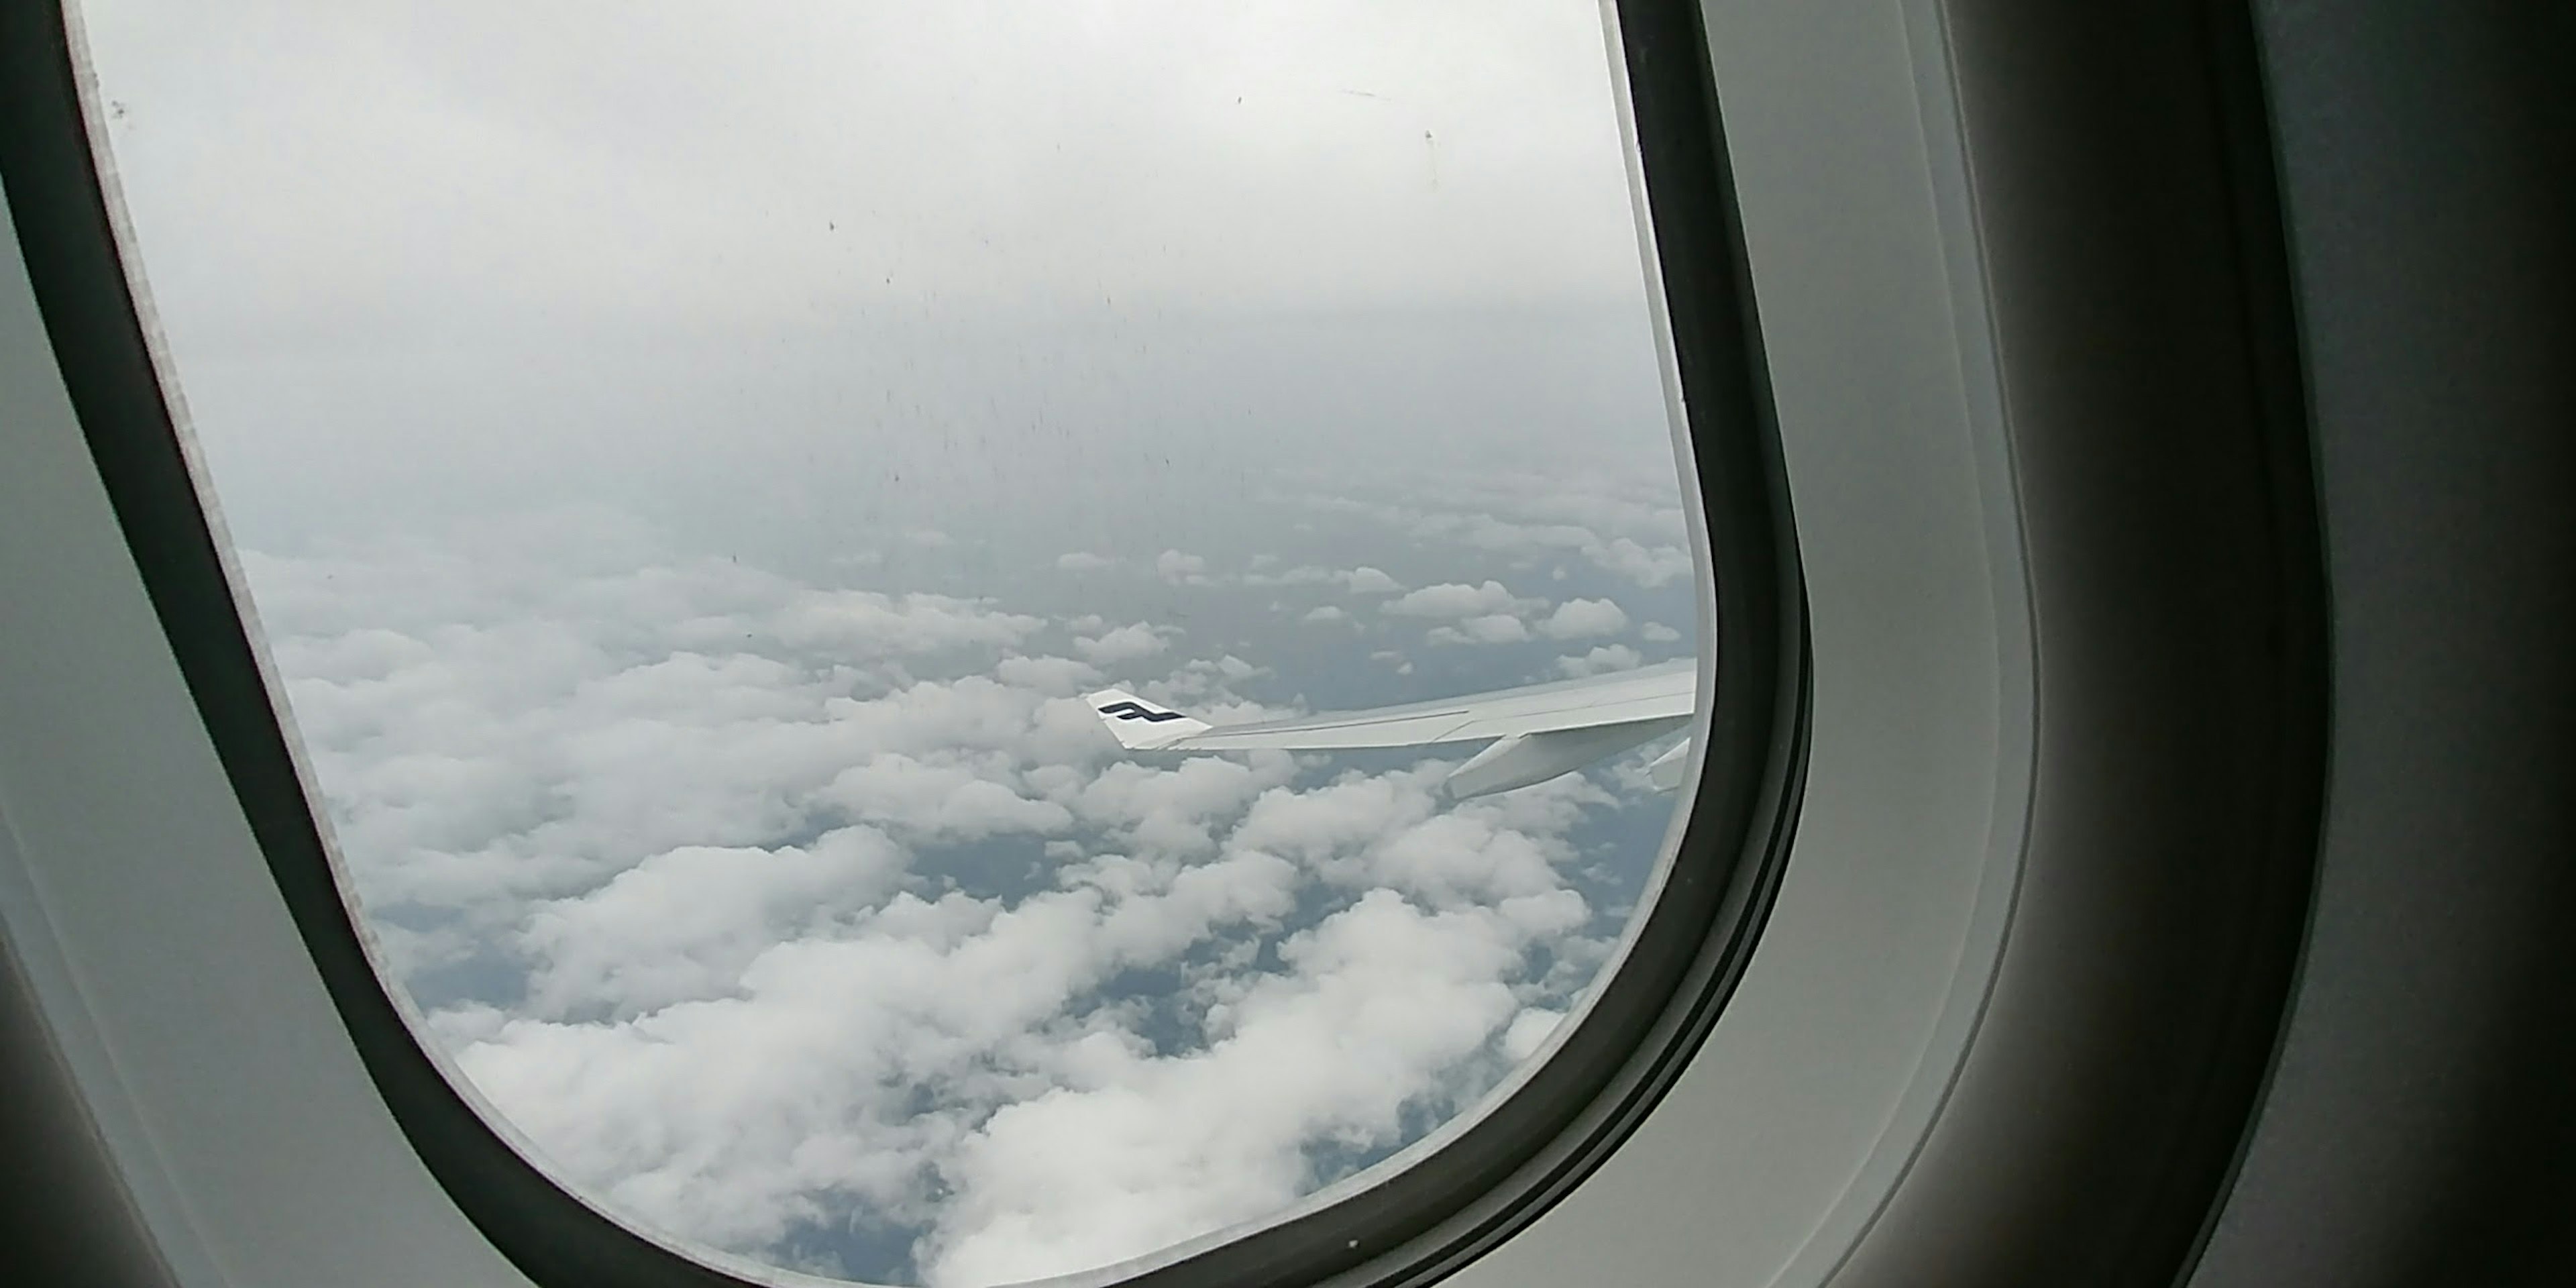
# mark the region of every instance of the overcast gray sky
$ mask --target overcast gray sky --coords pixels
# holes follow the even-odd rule
[[[1362,706],[1625,668],[1690,654],[1697,615],[1671,433],[1600,11],[1590,0],[1249,3],[244,3],[96,0],[81,6],[110,147],[175,375],[350,875],[382,955],[456,1065],[549,1169],[642,1226],[779,1267],[947,1288],[1092,1269],[1271,1217],[1472,1108],[1579,1003],[1640,898],[1671,813],[1630,756],[1543,786],[1451,807],[1435,786],[1468,748],[1338,757],[1122,757],[1078,696],[1108,682],[1219,718]]]
[[[1634,234],[1597,7],[1582,0],[1316,0],[1212,4],[1197,0],[956,0],[950,3],[248,3],[215,7],[124,0],[83,6],[100,78],[122,107],[115,136],[144,235],[170,248],[155,289],[190,302],[186,327],[213,345],[434,334],[471,341],[488,326],[801,327],[858,313],[1196,312],[1630,299],[1638,289]]]
[[[208,434],[210,451],[238,459],[241,520],[274,542],[309,515],[321,527],[571,494],[658,512],[926,512],[975,503],[1061,525],[1074,481],[1158,479],[1167,505],[1231,509],[1245,476],[1331,460],[1385,470],[1474,458],[1561,469],[1566,434],[1594,435],[1589,462],[1620,470],[1664,468],[1662,441],[1598,429],[1659,414],[1650,326],[1598,9],[1580,0],[1385,4],[249,4],[222,8],[123,0],[84,7],[117,157],[165,326],[203,420],[259,420],[258,436]]]

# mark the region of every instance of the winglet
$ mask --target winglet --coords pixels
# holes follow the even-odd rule
[[[1647,776],[1652,786],[1659,792],[1677,790],[1688,767],[1687,758],[1692,746],[1691,739],[1685,739],[1661,755],[1647,766]]]
[[[1107,689],[1087,695],[1087,700],[1121,746],[1130,750],[1148,750],[1167,746],[1206,731],[1211,727],[1207,723],[1139,698],[1123,690]]]

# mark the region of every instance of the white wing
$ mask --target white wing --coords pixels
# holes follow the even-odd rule
[[[1481,795],[1541,782],[1685,726],[1696,709],[1697,662],[1685,659],[1636,670],[1412,704],[1217,727],[1119,689],[1103,690],[1088,698],[1121,746],[1134,750],[1350,749],[1399,747],[1496,740],[1453,773],[1445,786],[1454,798]],[[1662,788],[1678,784],[1682,748],[1658,760],[1653,778]]]

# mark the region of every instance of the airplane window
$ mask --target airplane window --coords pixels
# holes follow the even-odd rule
[[[198,463],[378,965],[418,1014],[421,1036],[552,1177],[653,1237],[793,1271],[871,1282],[981,1286],[1112,1267],[1254,1228],[1410,1163],[1504,1095],[1591,996],[1655,885],[1697,710],[1697,572],[1610,40],[1595,0],[824,3],[299,4],[84,0],[95,118]]]

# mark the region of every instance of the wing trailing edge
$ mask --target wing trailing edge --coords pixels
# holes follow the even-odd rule
[[[1536,785],[1687,726],[1688,717],[1669,717],[1625,723],[1511,735],[1497,740],[1452,772],[1443,782],[1443,790],[1452,799],[1465,799]]]

